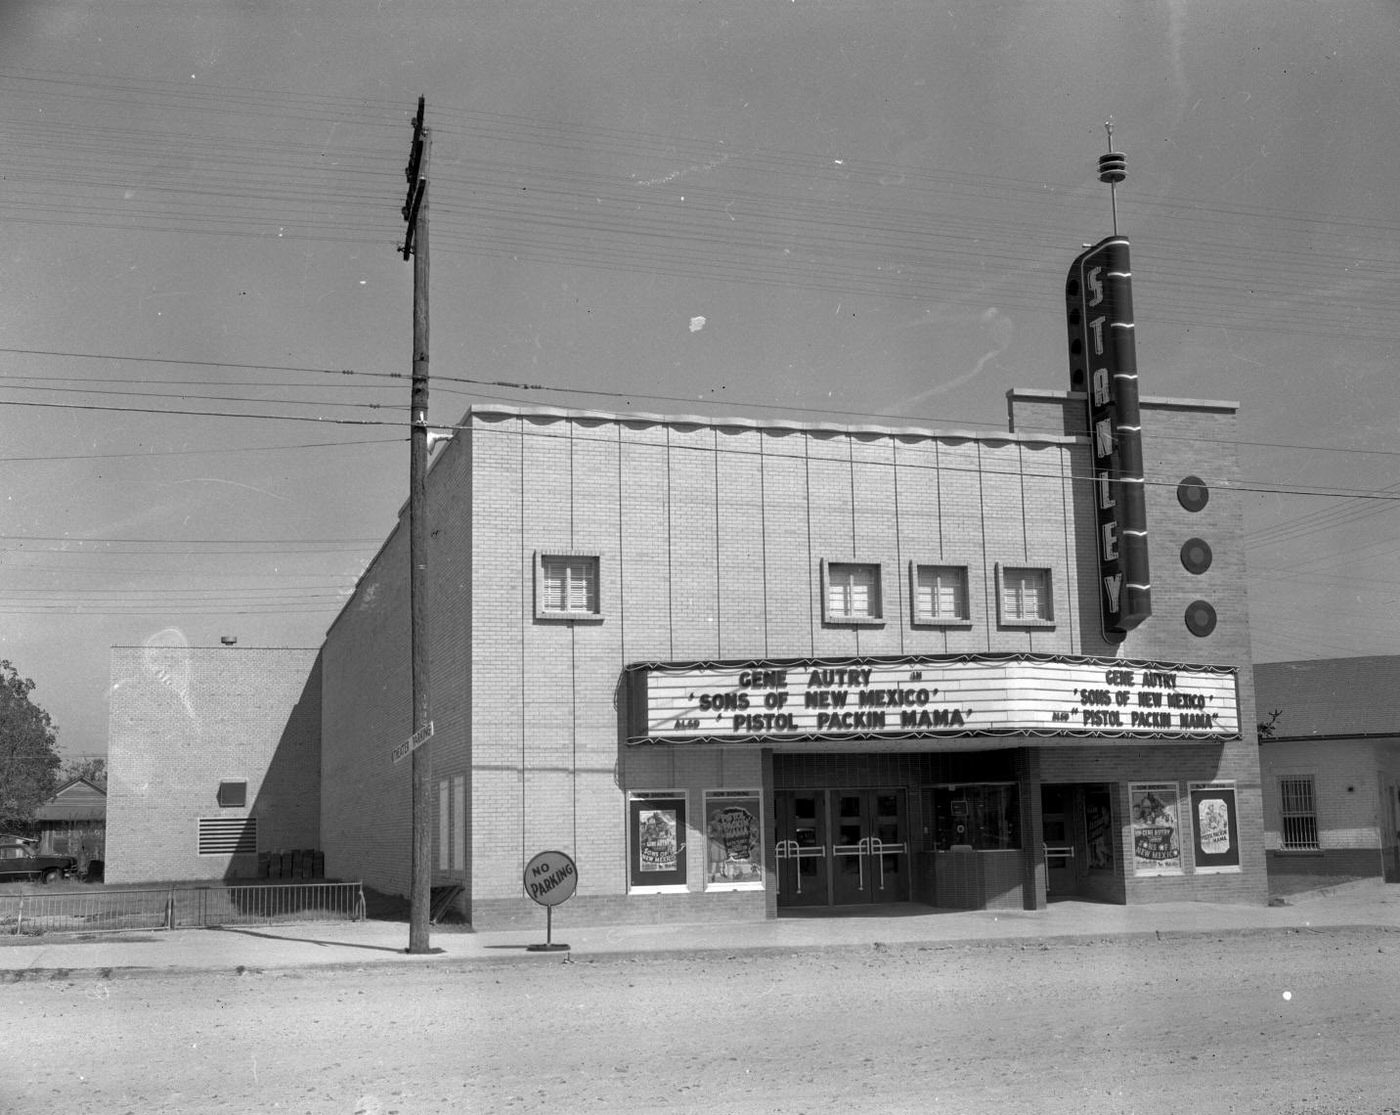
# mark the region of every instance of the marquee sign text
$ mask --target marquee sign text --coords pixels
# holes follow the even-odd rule
[[[1236,738],[1240,730],[1235,670],[1226,668],[1124,663],[1109,659],[1076,659],[1009,656],[996,658],[870,660],[843,665],[801,661],[755,665],[638,666],[631,669],[634,697],[629,742],[932,737],[966,735],[1106,736],[1161,739]]]

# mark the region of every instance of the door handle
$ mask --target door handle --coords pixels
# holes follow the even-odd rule
[[[868,839],[869,853],[874,856],[879,868],[879,889],[883,892],[884,886],[884,873],[883,864],[882,843],[879,838],[872,837]]]
[[[796,893],[800,895],[802,891],[801,885],[800,848],[796,840],[777,841],[775,848],[775,859],[780,860],[790,858],[800,860],[796,865]],[[778,873],[777,893],[781,893],[781,874]]]

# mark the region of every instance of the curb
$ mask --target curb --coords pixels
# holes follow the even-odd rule
[[[210,975],[257,976],[289,972],[306,973],[381,969],[395,963],[433,964],[455,970],[538,963],[545,955],[562,964],[617,964],[664,960],[723,957],[724,961],[788,955],[867,951],[884,952],[939,952],[996,949],[1039,952],[1117,944],[1162,943],[1207,938],[1226,939],[1338,934],[1365,934],[1385,937],[1400,936],[1400,926],[1365,922],[1302,926],[1255,926],[1058,934],[1049,936],[976,937],[823,943],[763,944],[748,946],[687,946],[591,951],[586,948],[550,953],[529,953],[523,945],[500,946],[499,954],[452,955],[443,951],[414,958],[333,960],[322,963],[277,963],[200,966],[105,965],[88,967],[48,966],[0,970],[0,984],[86,979],[129,979],[156,976],[185,977]]]
[[[634,962],[655,958],[670,959],[723,955],[726,960],[741,957],[848,951],[942,951],[984,949],[1011,949],[1025,951],[1046,951],[1052,948],[1087,947],[1114,943],[1163,942],[1204,938],[1235,938],[1360,933],[1400,936],[1400,926],[1364,922],[1313,926],[1264,926],[1067,933],[1047,936],[1011,936],[820,943],[766,944],[750,946],[674,946],[627,951],[616,949],[595,952],[579,949],[548,954],[528,954],[523,946],[508,946],[498,955],[449,958],[454,965],[486,965],[538,963],[541,956],[551,956],[565,963]]]

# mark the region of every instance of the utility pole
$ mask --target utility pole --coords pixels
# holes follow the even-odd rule
[[[428,953],[432,860],[431,855],[432,763],[428,738],[431,734],[428,667],[426,474],[428,450],[429,304],[429,253],[427,180],[431,135],[424,123],[426,98],[419,96],[410,161],[406,167],[407,198],[402,211],[408,226],[401,252],[405,260],[413,258],[413,319],[411,399],[409,531],[412,716],[413,740],[424,740],[412,750],[412,833],[409,937],[408,954]]]

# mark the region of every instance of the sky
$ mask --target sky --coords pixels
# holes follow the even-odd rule
[[[105,753],[112,645],[316,646],[407,499],[413,267],[402,258],[404,175],[419,95],[429,129],[430,421],[448,427],[476,402],[960,429],[1004,429],[1008,388],[1068,389],[1063,290],[1071,259],[1114,229],[1108,189],[1096,179],[1108,119],[1129,171],[1117,194],[1118,230],[1131,239],[1141,394],[1240,402],[1239,475],[1215,479],[1244,490],[1252,639],[1257,662],[1397,651],[1400,377],[1395,374],[1400,277],[1398,8],[1391,0],[1071,3],[770,0],[509,0],[0,1],[0,647],[54,719],[65,756]]]

